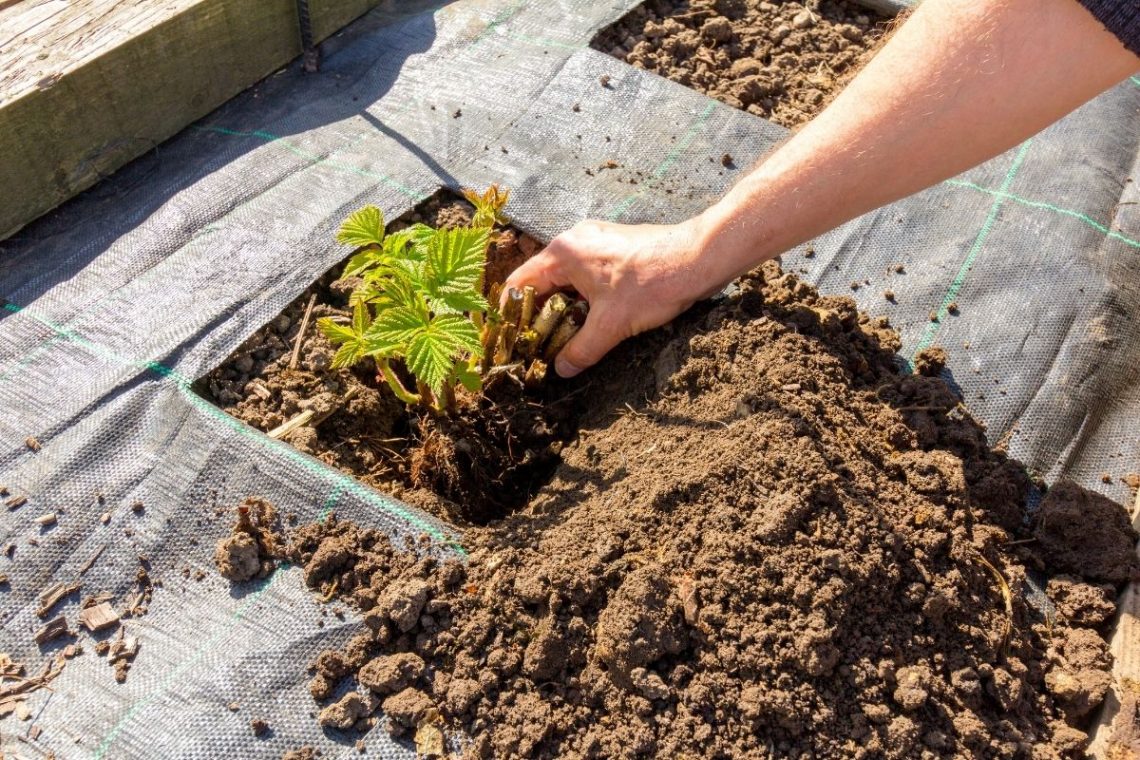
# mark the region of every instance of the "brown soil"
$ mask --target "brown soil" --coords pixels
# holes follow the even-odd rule
[[[721,101],[790,128],[806,122],[819,112],[870,56],[886,28],[886,19],[852,2],[826,0],[822,3],[766,2],[760,0],[648,0],[598,35],[592,46],[636,66],[691,87]]]
[[[220,539],[216,544],[214,560],[220,574],[232,582],[243,582],[258,577],[265,577],[273,568],[273,558],[281,553],[278,544],[277,516],[274,506],[263,499],[252,497],[246,499],[238,508],[238,518],[229,536]]]
[[[330,369],[335,349],[313,324],[318,317],[350,314],[347,300],[355,282],[339,279],[339,266],[303,293],[278,317],[256,333],[199,384],[197,390],[233,416],[267,432],[310,408],[325,419],[315,426],[305,426],[285,435],[285,442],[381,490],[415,504],[440,517],[465,524],[486,522],[525,503],[557,465],[562,442],[574,436],[577,393],[558,382],[549,382],[540,394],[526,396],[508,379],[489,387],[483,398],[463,397],[464,414],[446,419],[406,408],[376,376],[376,368]],[[541,246],[535,240],[513,229],[502,231],[488,255],[486,284],[498,283]],[[438,197],[389,227],[394,230],[419,221],[438,227],[469,223],[472,207],[464,201]],[[289,369],[294,344],[311,296],[316,299],[296,367]]]
[[[326,650],[314,663],[311,690],[329,730],[368,731],[384,714],[388,731],[426,743],[440,728],[462,738],[469,757],[594,757],[1035,758],[1079,757],[1087,737],[1081,729],[1108,686],[1110,655],[1101,635],[1115,608],[1115,583],[1138,572],[1137,559],[1113,550],[1137,538],[1119,512],[1068,485],[1057,487],[1042,508],[1034,539],[1021,520],[1031,483],[1019,465],[993,449],[943,379],[899,373],[894,354],[900,342],[884,321],[858,314],[851,298],[825,296],[769,263],[731,299],[692,311],[667,328],[626,344],[580,382],[593,401],[553,478],[522,511],[464,534],[468,560],[439,562],[420,546],[393,546],[382,533],[332,519],[298,529],[288,554],[313,589],[357,606],[366,625],[342,650]],[[1029,605],[1028,566],[1043,572],[1052,606],[1047,614]],[[1073,560],[1077,537],[1084,547],[1111,548],[1113,568]],[[1077,531],[1069,517],[1074,505],[1098,509]],[[346,680],[357,689],[329,704]]]

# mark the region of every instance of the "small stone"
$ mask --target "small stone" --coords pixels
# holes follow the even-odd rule
[[[47,527],[55,525],[57,522],[57,514],[53,512],[43,514],[35,518],[33,521],[42,527]]]
[[[796,15],[792,20],[792,26],[796,29],[806,29],[815,25],[816,19],[810,10],[805,9],[796,14]]]
[[[39,441],[34,437],[28,437],[25,442],[27,448],[34,452],[40,451],[41,445]]]
[[[141,500],[135,500],[131,505],[131,509],[134,513],[139,514],[143,513],[145,510],[145,506]]]
[[[947,311],[952,315],[956,315],[959,313],[959,309],[958,305],[954,300],[947,305]]]
[[[606,74],[599,77],[599,84],[604,88],[609,88],[611,79],[610,75]]]
[[[888,289],[883,292],[884,298],[892,303],[895,302],[895,294],[893,290]]]
[[[269,732],[270,726],[266,720],[259,718],[255,718],[250,721],[250,727],[255,737],[261,738]]]

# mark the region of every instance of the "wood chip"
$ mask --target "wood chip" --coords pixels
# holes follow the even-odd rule
[[[4,485],[0,485],[0,497],[7,497],[10,492],[8,488]]]
[[[80,582],[70,582],[72,583],[59,582],[50,587],[40,595],[40,606],[37,612],[39,617],[44,618],[48,615],[53,607],[61,601],[72,594],[80,590],[81,586]]]
[[[4,718],[13,713],[16,709],[18,705],[23,703],[24,697],[7,697],[9,698],[0,699],[0,718]]]
[[[25,495],[20,495],[18,496],[13,496],[4,503],[9,510],[14,510],[26,504],[28,500]]]
[[[41,627],[34,635],[34,639],[37,645],[41,646],[59,637],[70,634],[67,623],[65,618],[61,615],[53,619]]]
[[[40,442],[34,437],[28,437],[25,441],[27,448],[34,452],[38,452],[42,448]]]
[[[43,527],[51,526],[57,524],[57,514],[53,512],[43,514],[35,518],[34,522]]]
[[[121,618],[108,601],[83,609],[79,616],[79,622],[91,632],[97,632],[118,625]]]
[[[105,551],[106,545],[98,547],[92,555],[83,565],[80,569],[78,574],[82,576],[91,569],[104,551]]]
[[[38,739],[42,733],[42,729],[38,724],[30,727],[28,734],[29,737],[33,742],[38,740]]]
[[[9,579],[8,575],[4,573],[0,573],[0,586],[4,586],[9,583]]]

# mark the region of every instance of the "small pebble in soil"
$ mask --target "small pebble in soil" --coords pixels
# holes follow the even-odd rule
[[[609,88],[611,79],[610,75],[606,74],[599,77],[599,84],[604,88]]]
[[[1111,474],[1107,472],[1103,472],[1101,475],[1101,480],[1103,483],[1110,484],[1112,480]]]
[[[575,112],[580,112],[580,104],[578,103],[573,104],[571,111]],[[580,134],[579,137],[580,139]]]
[[[456,109],[456,110],[453,114],[453,118],[459,118],[463,115],[461,109]]]
[[[857,290],[860,288],[861,284],[857,281],[852,281],[850,284],[850,288],[853,290]]]
[[[721,164],[726,168],[732,168],[734,165],[733,156],[732,158],[731,154],[726,153],[721,157]]]
[[[905,268],[903,264],[894,264],[889,268],[888,273],[892,272],[896,274],[902,274],[905,272]]]
[[[814,247],[808,247],[804,253],[804,258],[813,258],[816,252]]]
[[[895,302],[895,294],[893,290],[888,289],[883,292],[884,298],[889,301],[893,303]]]
[[[131,509],[133,513],[140,514],[145,511],[145,506],[141,500],[135,500],[131,505]]]
[[[39,441],[34,437],[28,437],[25,442],[28,449],[32,450],[33,452],[37,452],[41,449],[41,445]]]
[[[237,712],[240,708],[239,702],[231,702],[227,704],[227,709],[232,712]]]
[[[939,322],[938,312],[935,310],[931,310],[929,314],[929,322]]]
[[[270,728],[268,722],[263,719],[255,718],[250,721],[250,727],[255,737],[261,737],[267,734]]]
[[[952,315],[958,315],[959,311],[958,304],[953,300],[947,307],[947,311]]]

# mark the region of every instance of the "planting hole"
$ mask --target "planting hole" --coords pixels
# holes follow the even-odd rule
[[[378,375],[371,359],[349,368],[331,368],[336,349],[314,324],[321,317],[351,317],[349,297],[359,278],[342,278],[343,262],[325,274],[197,384],[197,391],[233,416],[280,439],[375,488],[458,524],[483,524],[523,506],[531,495],[547,482],[560,459],[562,443],[576,436],[577,394],[554,378],[526,392],[509,378],[486,383],[482,397],[470,395],[461,400],[457,415],[440,415],[401,403]],[[462,226],[470,222],[473,209],[467,202],[443,191],[388,226],[390,233],[418,222],[441,228]],[[537,241],[510,227],[499,232],[488,253],[485,281],[488,289],[541,247]],[[310,312],[298,352],[293,354],[306,312]]]

